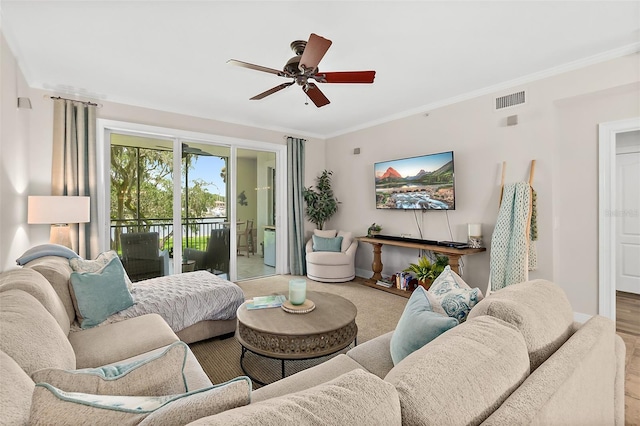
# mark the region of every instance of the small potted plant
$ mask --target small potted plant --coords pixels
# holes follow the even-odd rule
[[[382,229],[382,227],[374,222],[373,224],[369,226],[367,233],[368,236],[373,236],[379,234]]]
[[[411,263],[409,267],[403,271],[410,272],[417,279],[419,284],[428,290],[433,280],[439,276],[450,261],[447,256],[436,255],[436,259],[435,262],[431,262],[426,256],[422,256],[417,263]]]

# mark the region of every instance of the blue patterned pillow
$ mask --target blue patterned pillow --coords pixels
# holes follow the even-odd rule
[[[458,324],[458,320],[435,312],[434,313],[427,292],[420,285],[413,293],[406,305],[402,315],[392,336],[390,344],[390,349],[393,362],[396,365],[413,352],[419,349],[446,331],[452,328]]]
[[[325,238],[314,235],[312,236],[313,242],[313,251],[321,251],[340,252],[342,244],[343,238],[342,236],[337,237],[333,238]]]
[[[448,265],[441,274],[433,283],[428,291],[440,304],[442,308],[448,316],[455,318],[460,322],[464,322],[470,311],[479,301],[483,299],[483,295],[479,288],[471,288],[464,282],[460,276],[452,271]]]

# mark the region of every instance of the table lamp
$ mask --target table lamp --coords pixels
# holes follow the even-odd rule
[[[28,196],[28,224],[51,224],[50,239],[50,243],[59,244],[71,248],[70,230],[69,223],[87,223],[90,219],[90,197],[86,196]]]

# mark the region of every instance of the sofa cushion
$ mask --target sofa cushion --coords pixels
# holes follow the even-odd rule
[[[428,290],[429,294],[433,296],[447,315],[456,319],[460,322],[464,322],[472,308],[483,298],[482,293],[479,288],[471,288],[463,281],[461,277],[457,274],[447,265],[444,270],[434,281]]]
[[[383,379],[394,366],[390,351],[390,342],[394,331],[392,331],[360,344],[349,350],[346,355],[354,360],[368,371]]]
[[[413,292],[399,320],[390,342],[390,349],[391,355],[394,365],[396,365],[411,353],[420,348],[448,330],[459,324],[457,319],[434,312],[427,297],[426,292],[422,286],[418,286]]]
[[[35,246],[29,249],[15,261],[18,265],[22,266],[35,259],[47,256],[56,256],[70,259],[79,257],[79,255],[72,250],[65,246],[57,244],[52,244],[48,243]]]
[[[563,290],[553,283],[545,280],[536,280],[512,285],[492,293],[471,310],[469,318],[485,315],[489,315],[503,320],[517,327],[523,336],[528,348],[532,372],[540,365],[566,341],[573,331],[573,310]]]
[[[70,333],[68,338],[75,352],[77,368],[93,368],[113,363],[169,345],[179,339],[159,314],[148,314],[112,324],[105,324],[93,328]]]
[[[623,368],[616,368],[615,356],[617,339],[614,322],[602,316],[593,316],[541,365],[526,380],[483,424],[495,426],[522,424],[551,425],[613,425],[615,414],[621,410],[615,408],[616,378],[616,371]],[[625,424],[623,416],[620,423],[614,423],[621,425]],[[638,424],[633,421],[627,424]]]
[[[113,259],[118,258],[118,254],[113,249],[99,254],[94,260],[87,260],[79,257],[68,260],[73,271],[81,273],[94,273],[99,271]],[[129,291],[133,291],[133,285],[124,268],[122,270],[124,276],[124,280],[128,287]]]
[[[72,297],[76,311],[76,315],[82,328],[89,328],[95,326],[104,321],[111,315],[132,306],[134,302],[126,283],[124,269],[119,259],[115,257],[108,261],[102,268],[95,272],[72,272],[70,277],[72,288]]]
[[[70,321],[70,324],[74,322],[76,314],[70,292],[70,275],[72,271],[67,258],[55,256],[48,256],[39,258],[33,260],[24,265],[25,268],[29,268],[35,270],[46,278],[58,295],[66,310]]]
[[[64,334],[68,334],[70,329],[70,321],[65,308],[58,295],[48,281],[39,273],[32,269],[27,268],[23,268],[5,272],[0,275],[0,291],[4,291],[12,289],[18,289],[26,292],[34,296],[57,321]]]
[[[7,425],[22,425],[28,423],[32,395],[35,384],[16,362],[8,355],[4,352],[0,350],[0,414],[0,424]]]
[[[317,252],[307,253],[306,257],[307,261],[313,264],[319,265],[334,266],[339,266],[344,265],[351,266],[353,263],[353,259],[349,256],[344,253],[340,252],[331,252],[325,251],[323,252]]]
[[[315,229],[314,228],[313,235],[325,238],[332,238],[336,237],[337,233],[337,230],[323,230]]]
[[[337,237],[342,237],[341,253],[342,252],[346,252],[347,250],[351,245],[353,240],[353,236],[352,232],[344,231],[340,231],[337,233]]]
[[[383,425],[388,426],[401,425],[400,404],[397,393],[393,386],[374,375],[360,369],[356,369],[324,384],[299,392],[251,404],[196,421],[192,425],[222,425],[226,426],[241,425],[278,426],[286,424],[315,425]]]
[[[454,415],[456,424],[481,424],[529,375],[529,360],[524,339],[515,327],[497,318],[482,316],[465,322],[441,335],[420,349],[408,356],[390,371],[385,380],[395,386],[398,391],[402,407],[403,424],[418,425],[432,425],[451,424]]]
[[[360,369],[363,367],[351,358],[344,354],[340,354],[326,361],[312,367],[269,384],[256,390],[252,394],[252,402],[259,402],[270,398],[283,396],[292,393],[305,390],[332,380],[343,374],[356,369]]]
[[[15,360],[28,375],[42,368],[51,368],[73,369],[77,366],[73,349],[64,333],[56,321],[42,305],[31,295],[23,291],[14,289],[0,293],[0,330],[2,330],[2,337],[0,341],[0,349]]]
[[[47,384],[37,384],[33,394],[30,416],[30,425],[50,425],[52,417],[56,419],[56,424],[76,424],[80,421],[91,425],[158,424],[186,424],[197,419],[250,403],[251,382],[247,377],[240,377],[225,383],[183,394],[162,396],[127,396],[95,395],[63,391]]]
[[[37,371],[30,376],[37,383],[46,383],[64,391],[106,395],[135,396],[158,396],[184,393],[188,391],[183,370],[188,350],[187,346],[182,342],[175,342],[161,353],[133,362],[113,365],[92,369],[69,370],[53,369],[45,369]]]
[[[325,238],[314,235],[312,236],[313,242],[313,252],[340,252],[342,244],[343,237]]]

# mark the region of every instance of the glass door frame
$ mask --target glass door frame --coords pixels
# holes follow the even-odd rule
[[[230,187],[228,203],[232,201],[229,219],[230,223],[236,223],[237,219],[236,203],[237,195],[236,187],[237,149],[273,152],[276,158],[276,187],[283,189],[276,192],[276,210],[275,214],[276,238],[276,275],[289,273],[287,227],[288,222],[287,211],[287,193],[286,188],[287,176],[286,157],[287,149],[286,145],[217,135],[113,120],[97,119],[97,149],[99,242],[102,251],[109,250],[110,220],[109,214],[110,196],[110,133],[131,134],[144,137],[169,139],[173,141],[174,154],[181,152],[181,143],[186,140],[206,144],[225,146],[230,147],[230,154],[227,175]],[[181,212],[182,168],[181,155],[174,155],[173,192],[173,219],[174,239],[182,240]],[[237,258],[233,254],[237,252],[237,230],[232,225],[230,247],[230,281],[237,280]],[[174,244],[173,271],[180,271],[182,262],[182,244]]]

